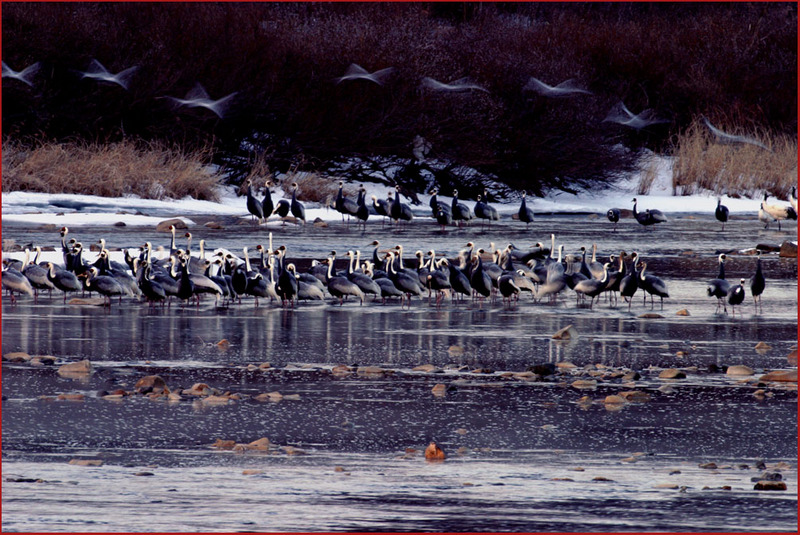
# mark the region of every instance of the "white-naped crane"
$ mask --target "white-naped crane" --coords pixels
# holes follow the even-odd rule
[[[345,222],[345,217],[346,215],[349,222],[350,217],[356,216],[358,212],[358,203],[344,196],[343,190],[344,182],[339,180],[338,187],[339,185],[337,196],[334,203],[334,209],[342,215],[342,221]]]
[[[621,210],[618,208],[612,208],[607,211],[606,216],[610,222],[614,223],[613,231],[616,231],[617,225],[621,215]]]
[[[298,185],[295,181],[292,186],[291,212],[294,217],[303,221],[304,225],[306,222],[305,209],[304,205],[297,200],[297,195]]]
[[[639,212],[637,209],[637,199],[633,197],[633,214],[635,219],[643,226],[649,226],[668,221],[667,217],[659,210],[655,209],[648,209],[644,212]]]
[[[718,312],[721,306],[722,306],[726,314],[727,312],[727,306],[725,302],[725,298],[730,287],[730,282],[726,280],[724,266],[727,256],[723,253],[718,256],[719,270],[717,277],[707,282],[707,296],[717,298],[717,306],[715,312]]]
[[[727,301],[730,306],[731,304],[731,315],[735,318],[735,307],[742,304],[745,298],[745,288],[744,290],[745,279],[741,278],[739,284],[731,286],[728,291],[727,297]],[[741,317],[741,311],[740,314]]]
[[[750,284],[751,294],[757,314],[759,310],[763,313],[763,308],[761,300],[761,296],[765,290],[766,280],[762,270],[761,257],[761,250],[757,251],[756,270],[754,274],[750,279]]]
[[[523,191],[520,207],[518,211],[518,217],[520,221],[525,223],[529,228],[529,224],[534,221],[534,214],[533,210],[529,208],[526,204],[526,197],[527,193]]]
[[[401,202],[400,186],[395,186],[396,193],[393,201],[390,206],[390,215],[397,225],[399,225],[401,221],[410,222],[413,218],[413,213],[409,205]]]
[[[722,223],[722,230],[724,231],[725,224],[729,218],[729,210],[727,206],[721,204],[721,198],[718,198],[718,202],[715,211],[715,218]]]
[[[642,261],[639,276],[639,286],[645,291],[644,298],[646,303],[647,294],[650,294],[651,300],[651,309],[654,305],[654,296],[659,296],[661,300],[661,308],[663,311],[663,299],[670,296],[665,282],[657,276],[650,275],[645,273],[647,267],[647,263]]]
[[[451,205],[452,218],[459,226],[463,222],[468,224],[473,218],[472,210],[465,204],[458,202],[458,190],[453,190],[453,197]]]

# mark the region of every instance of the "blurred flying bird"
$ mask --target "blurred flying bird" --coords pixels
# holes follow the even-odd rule
[[[2,78],[10,78],[18,80],[32,87],[33,85],[32,79],[41,67],[39,61],[33,64],[20,71],[15,71],[8,66],[5,62],[2,62]]]
[[[416,135],[413,141],[413,147],[412,152],[414,156],[417,161],[423,161],[432,148],[432,144],[419,135]]]
[[[578,94],[584,94],[593,95],[590,91],[586,90],[575,85],[572,79],[567,80],[555,86],[551,86],[534,77],[530,77],[528,83],[523,87],[523,91],[533,91],[541,95],[548,97],[563,97]]]
[[[745,143],[760,147],[771,152],[771,149],[756,139],[755,138],[738,135],[728,134],[718,129],[711,124],[707,118],[703,117],[703,121],[709,129],[715,136],[718,143],[725,144]]]
[[[646,109],[638,114],[634,114],[626,107],[624,103],[620,101],[609,113],[603,122],[613,122],[636,129],[638,130],[654,124],[668,123],[668,120],[656,118],[652,109]]]
[[[110,73],[98,60],[92,58],[87,71],[80,72],[82,78],[89,78],[97,80],[116,84],[127,90],[129,81],[133,74],[138,68],[137,66],[130,67],[115,74]]]
[[[354,63],[347,68],[347,70],[343,76],[336,78],[337,84],[347,80],[355,80],[362,79],[371,81],[380,85],[383,85],[383,79],[389,75],[394,69],[393,67],[384,68],[371,73],[362,67]]]
[[[225,116],[231,100],[237,93],[235,92],[228,95],[217,100],[211,100],[208,94],[199,82],[188,92],[185,99],[168,96],[166,97],[172,101],[178,106],[197,107],[207,108],[221,118]]]
[[[448,84],[447,83],[443,83],[429,77],[424,77],[421,82],[421,87],[437,91],[462,92],[473,90],[478,90],[488,93],[489,91],[483,87],[473,82],[467,77],[456,80]]]

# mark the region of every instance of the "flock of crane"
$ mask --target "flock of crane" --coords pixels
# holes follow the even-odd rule
[[[411,207],[401,201],[400,186],[395,187],[396,195],[389,191],[385,200],[371,195],[371,206],[366,204],[366,190],[362,184],[359,188],[356,202],[346,197],[343,190],[344,183],[340,181],[337,195],[331,207],[342,214],[343,219],[352,217],[365,226],[371,214],[392,219],[396,225],[411,221],[414,216]],[[458,191],[454,189],[451,204],[438,201],[438,189],[432,189],[430,201],[431,214],[444,231],[451,224],[461,225],[467,224],[475,218],[488,223],[501,219],[497,209],[487,203],[488,193],[485,189],[483,195],[478,195],[473,209],[458,200]],[[273,214],[285,219],[290,214],[300,221],[306,222],[305,207],[297,198],[298,183],[292,183],[292,201],[282,199],[275,205],[270,188],[273,184],[270,179],[264,182],[265,196],[261,201],[255,196],[252,180],[247,182],[246,206],[248,211],[259,224],[265,223]],[[769,204],[766,191],[759,209],[758,218],[767,228],[771,222],[777,222],[780,231],[782,219],[797,220],[797,206],[796,187],[792,186],[789,205]],[[647,209],[640,213],[637,208],[637,199],[633,198],[633,217],[640,225],[649,226],[669,221],[659,209]],[[526,204],[526,193],[523,192],[520,206],[517,215],[518,220],[528,225],[534,221],[534,212]],[[729,217],[729,209],[723,205],[720,197],[715,210],[715,218],[722,223],[722,230]],[[606,212],[607,219],[614,224],[614,231],[622,213],[620,208],[611,208]]]
[[[85,260],[83,245],[73,238],[66,239],[70,229],[63,227],[60,232],[63,264],[39,260],[42,248],[26,249],[24,261],[4,259],[1,286],[10,293],[12,302],[16,302],[15,294],[27,294],[37,300],[40,291],[62,291],[65,303],[68,293],[96,292],[104,297],[104,305],[110,307],[113,299],[127,297],[163,306],[175,298],[184,304],[194,301],[199,306],[202,294],[213,294],[216,306],[229,306],[251,296],[258,307],[260,297],[293,308],[300,300],[323,301],[329,296],[338,300],[340,307],[349,296],[363,304],[367,298],[384,303],[397,298],[402,306],[411,306],[412,297],[442,305],[448,297],[453,301],[479,300],[502,298],[503,304],[511,307],[523,292],[530,294],[534,302],[557,303],[557,299],[568,289],[575,292],[577,306],[592,306],[606,295],[610,306],[617,306],[619,295],[626,301],[629,312],[636,292],[641,291],[644,306],[649,295],[652,309],[655,297],[660,297],[661,308],[669,292],[665,281],[647,272],[647,263],[635,252],[609,256],[607,262],[598,262],[596,246],[592,247],[590,259],[584,246],[579,254],[564,254],[564,244],[556,246],[555,235],[551,235],[549,249],[540,242],[526,251],[509,244],[503,249],[477,249],[472,241],[452,259],[438,257],[433,249],[415,252],[416,268],[405,264],[403,245],[382,249],[378,241],[373,241],[371,257],[361,262],[361,251],[346,251],[347,268],[336,267],[337,255],[335,251],[322,260],[313,260],[307,272],[299,272],[294,264],[286,262],[288,248],[284,244],[274,249],[270,232],[268,247],[256,246],[257,259],[251,259],[246,246],[241,257],[224,248],[207,255],[204,240],[199,240],[199,251],[192,251],[192,233],[186,233],[186,249],[176,247],[176,227],[171,226],[170,247],[155,250],[150,242],[143,244],[134,255],[129,248],[124,250],[125,264],[112,261],[104,239],[99,240],[99,250],[93,262]],[[719,275],[708,283],[707,296],[717,298],[717,310],[732,307],[732,314],[744,300],[744,278],[736,286],[725,279],[724,264],[727,256],[719,255]],[[765,284],[759,252],[750,290],[758,313]]]

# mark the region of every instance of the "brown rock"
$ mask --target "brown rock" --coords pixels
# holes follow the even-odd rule
[[[430,373],[436,371],[437,368],[434,365],[430,364],[423,364],[412,368],[412,371],[423,372]]]
[[[429,461],[443,461],[446,457],[444,452],[435,442],[431,442],[424,452],[425,459]]]
[[[73,459],[69,461],[69,465],[86,466],[102,466],[104,462],[99,459]]]
[[[257,475],[264,474],[264,470],[256,469],[246,469],[242,471],[242,475]]]
[[[60,366],[57,372],[61,377],[84,377],[92,372],[92,367],[89,360],[81,360],[83,361],[68,363]]]
[[[207,228],[211,229],[220,230],[225,228],[220,222],[214,221],[210,221],[208,222],[203,225]]]
[[[765,374],[760,377],[760,382],[797,382],[797,369],[793,370],[779,370],[770,372]]]
[[[787,356],[788,363],[793,366],[797,366],[798,362],[797,357],[797,348],[795,347]]]
[[[306,455],[306,451],[296,448],[292,446],[284,446],[282,448],[287,455],[292,456]]]
[[[3,355],[2,360],[13,362],[25,362],[30,360],[31,356],[24,352],[11,352]]]
[[[444,397],[446,394],[447,389],[446,385],[445,385],[441,383],[435,385],[432,389],[432,394],[437,397]]]
[[[212,447],[219,449],[228,450],[232,450],[236,446],[236,442],[233,440],[229,440],[217,439]]]
[[[661,484],[657,484],[652,488],[661,489],[668,489],[675,490],[679,489],[679,485],[671,483],[659,483]]]
[[[713,462],[709,462],[707,463],[701,463],[697,466],[702,469],[716,469],[719,467]]]
[[[781,244],[779,256],[781,257],[796,258],[798,257],[798,245],[787,240]]]
[[[614,482],[614,480],[600,476],[593,478],[592,481],[603,482]]]
[[[84,401],[85,399],[85,395],[83,394],[59,394],[57,397],[58,400],[75,401]]]
[[[571,362],[567,361],[562,361],[564,362],[560,362],[556,363],[556,367],[560,369],[573,369],[577,367],[576,365]]]
[[[353,370],[349,367],[345,365],[337,365],[332,368],[332,374],[336,376],[345,376],[350,374]]]
[[[783,491],[787,490],[787,485],[784,481],[780,481],[762,480],[757,482],[754,487],[754,490],[775,491]]]
[[[51,356],[46,355],[44,356],[36,356],[31,358],[29,362],[32,366],[39,366],[54,365],[57,357]]]
[[[597,381],[593,379],[591,380],[578,379],[572,382],[571,385],[573,388],[580,389],[594,389],[597,385]]]
[[[157,393],[155,394],[164,393],[169,393],[169,390],[163,378],[157,375],[150,375],[140,378],[134,386],[134,390],[138,393],[142,394]]]
[[[608,395],[604,400],[604,404],[608,405],[621,404],[619,405],[624,404],[626,403],[626,399],[621,396],[617,395]]]
[[[661,379],[681,379],[686,377],[686,374],[682,371],[674,368],[664,369],[662,372],[660,372],[658,377]]]
[[[321,219],[322,218],[317,217],[314,221],[313,223],[314,227],[321,228],[326,228],[328,227],[328,223]]]
[[[619,393],[619,396],[623,398],[629,402],[633,402],[642,403],[651,401],[651,396],[645,392],[639,391],[623,391]]]
[[[258,367],[260,370],[265,371],[271,369],[271,365],[269,362],[266,362],[259,364]]]
[[[627,373],[622,376],[622,380],[627,382],[630,381],[635,381],[641,378],[640,374],[636,371],[632,371]]]
[[[657,313],[650,312],[642,314],[638,316],[638,318],[647,319],[659,319],[663,318],[663,316]]]
[[[205,383],[196,383],[188,390],[184,390],[183,393],[187,395],[201,396],[208,396],[213,394],[211,387]]]
[[[340,473],[345,471],[343,467],[341,466],[335,466],[334,468],[334,472],[338,472]]]
[[[734,365],[728,367],[726,374],[734,376],[749,376],[755,373],[753,369],[747,366],[743,365]]]
[[[210,395],[203,398],[202,402],[206,404],[227,404],[232,400],[226,396],[220,396]]]
[[[259,439],[252,442],[248,444],[248,448],[255,450],[262,451],[269,451],[270,441],[267,437],[263,437]]]
[[[559,330],[552,335],[552,339],[561,340],[573,340],[578,338],[578,332],[572,324],[571,324]]]
[[[455,430],[455,434],[456,433],[463,436],[464,434],[465,436],[468,432],[468,430],[464,428],[459,428]]]
[[[384,375],[387,371],[377,366],[362,366],[357,369],[357,373],[360,375]]]
[[[169,226],[173,226],[177,229],[187,229],[188,227],[184,221],[178,218],[163,220],[157,224],[156,228],[156,232],[170,232]]]
[[[686,309],[682,309],[678,311],[677,310],[676,315],[681,316],[690,316],[690,312]]]

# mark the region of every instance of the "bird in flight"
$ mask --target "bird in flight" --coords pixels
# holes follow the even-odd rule
[[[92,59],[90,63],[87,71],[80,72],[82,78],[90,78],[99,81],[116,84],[127,90],[130,79],[138,67],[134,65],[115,74],[110,73],[97,59]]]
[[[197,107],[207,108],[221,118],[225,116],[231,100],[236,94],[236,92],[230,94],[217,100],[212,100],[200,83],[197,83],[192,90],[188,92],[184,99],[169,96],[165,98],[169,98],[176,106]]]
[[[756,139],[755,138],[738,135],[729,134],[713,126],[707,118],[703,116],[703,120],[708,128],[715,136],[718,142],[724,144],[728,144],[745,143],[760,147],[769,151],[771,151],[771,149]]]
[[[429,77],[424,77],[421,82],[421,86],[424,88],[439,91],[460,92],[464,92],[472,90],[478,90],[488,93],[489,91],[483,87],[473,82],[467,77],[462,78],[449,83],[443,83]]]
[[[638,114],[634,114],[626,107],[624,103],[620,101],[609,113],[603,122],[613,122],[639,130],[654,124],[659,124],[668,123],[669,121],[665,119],[656,118],[652,109],[646,109]]]
[[[2,78],[10,78],[18,80],[32,87],[33,85],[32,79],[41,67],[39,61],[33,64],[20,71],[15,71],[8,66],[5,62],[2,62]]]
[[[574,80],[570,79],[563,82],[555,86],[551,86],[534,77],[530,77],[528,83],[523,87],[523,91],[533,91],[541,95],[548,97],[564,97],[579,94],[586,94],[591,95],[594,94],[587,90],[574,85]]]
[[[343,76],[336,78],[337,84],[347,80],[356,80],[361,79],[368,80],[380,85],[384,83],[383,79],[387,77],[394,69],[393,67],[384,68],[371,73],[362,67],[354,63],[347,68],[347,70]]]

